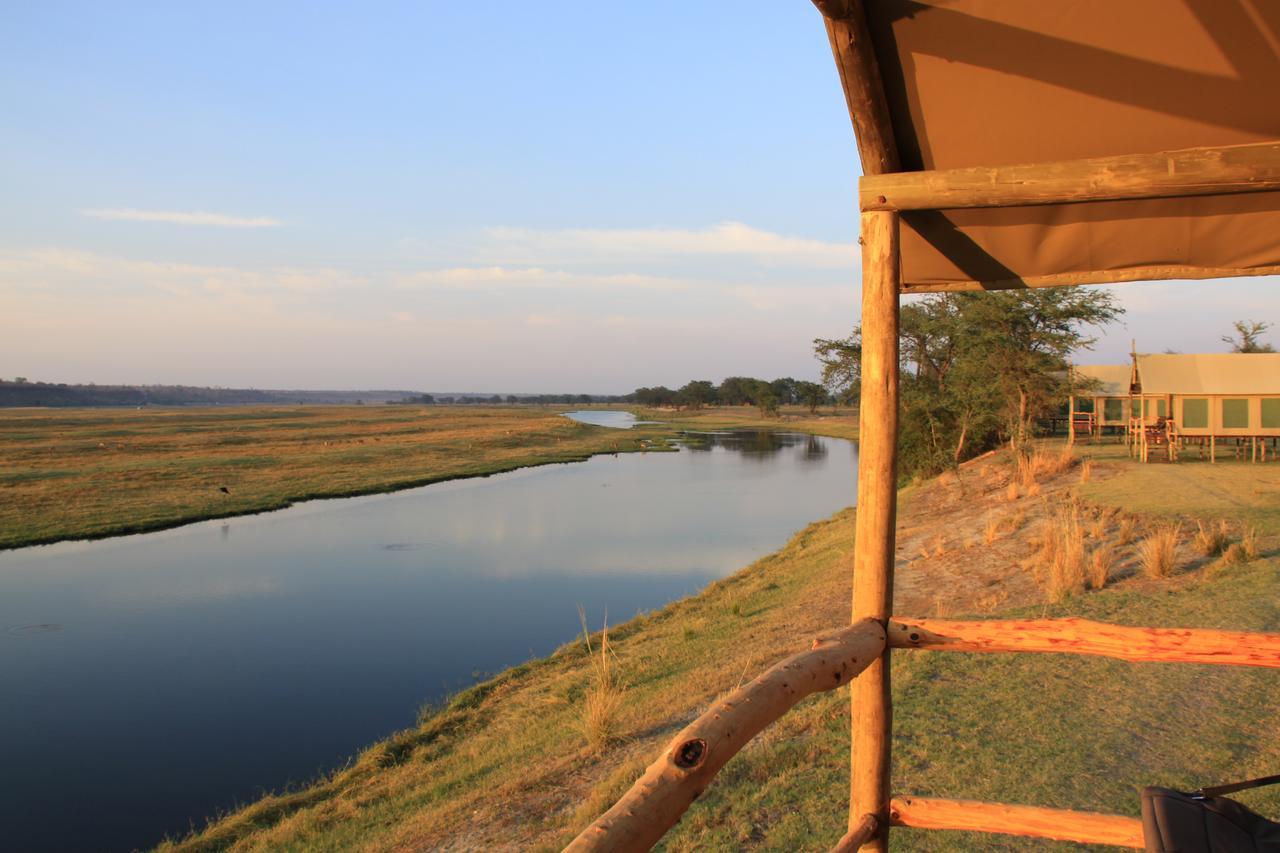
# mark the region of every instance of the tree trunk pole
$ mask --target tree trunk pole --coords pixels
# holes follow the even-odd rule
[[[861,214],[862,272],[862,346],[858,488],[852,605],[852,619],[871,618],[886,624],[891,612],[895,543],[898,418],[899,314],[899,225],[897,213],[873,212]],[[859,676],[852,686],[852,742],[849,829],[854,830],[866,814],[876,815],[880,829],[861,849],[865,851],[887,851],[891,721],[892,723],[888,649]]]

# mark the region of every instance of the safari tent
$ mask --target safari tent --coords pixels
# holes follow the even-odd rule
[[[891,779],[890,651],[1086,653],[1124,659],[1280,667],[1280,635],[1122,627],[1074,620],[948,621],[892,615],[897,477],[899,302],[902,293],[1002,289],[1159,279],[1204,279],[1280,272],[1280,63],[1280,5],[1240,0],[1063,0],[1047,4],[1012,0],[816,0],[854,129],[862,173],[856,198],[860,209],[862,360],[860,444],[851,621],[739,688],[681,731],[623,797],[571,842],[570,850],[642,850],[657,842],[745,743],[807,695],[851,683],[852,755],[847,827],[830,830],[834,850],[886,850],[891,826],[972,830],[1142,848],[1141,821],[1121,815],[1067,811],[1038,804],[983,803],[911,795],[912,779]],[[850,172],[831,175],[831,192],[845,193]]]
[[[1097,434],[1110,427],[1123,429],[1127,426],[1130,408],[1132,370],[1130,365],[1086,365],[1073,367],[1071,381],[1073,392],[1069,400],[1068,420],[1072,439],[1081,434]]]

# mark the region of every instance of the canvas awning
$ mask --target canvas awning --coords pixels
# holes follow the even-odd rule
[[[866,174],[1050,163],[1201,148],[1277,142],[1280,130],[1280,3],[1246,0],[1077,0],[1065,3],[1016,0],[814,0],[824,13],[858,135]],[[903,210],[901,233],[902,291],[1036,286],[1158,278],[1203,278],[1280,272],[1280,191],[1267,191],[958,209]],[[843,15],[863,15],[874,59],[858,60],[857,29]],[[876,108],[887,112],[886,148],[871,163]],[[1103,164],[1090,180],[1124,179],[1123,172]],[[1218,163],[1232,154],[1212,153]]]

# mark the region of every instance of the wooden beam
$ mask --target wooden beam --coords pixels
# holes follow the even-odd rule
[[[862,0],[813,0],[822,13],[853,126],[864,174],[876,175],[899,170],[899,159],[878,64],[867,26]]]
[[[846,685],[872,661],[879,660],[886,644],[882,624],[869,619],[856,622],[834,636],[816,639],[810,649],[789,657],[714,705],[696,720],[682,730],[621,799],[576,837],[565,851],[647,851],[656,843],[712,781],[713,777],[750,739],[808,695]]]
[[[829,853],[855,853],[869,840],[876,835],[879,829],[879,822],[875,814],[866,814],[832,847]]]
[[[1006,280],[980,282],[972,280],[903,283],[902,293],[960,292],[984,290],[1018,289],[1161,280],[1196,280],[1267,275],[1280,275],[1280,264],[1247,268],[1213,268],[1182,265],[1153,265],[1115,270],[1095,270],[1061,273]]]
[[[1064,653],[1107,657],[1137,662],[1175,662],[1280,668],[1280,635],[1205,629],[1177,629],[1116,626],[1077,618],[1015,621],[958,621],[896,617],[888,626],[889,647],[948,651]]]
[[[1172,151],[1020,165],[877,174],[867,174],[859,181],[861,210],[923,210],[1000,207],[1111,200],[1210,195],[1280,190],[1280,141],[1238,145],[1194,148]]]
[[[1004,834],[1142,849],[1144,845],[1142,822],[1136,818],[1086,812],[970,801],[911,797],[898,797],[891,800],[890,819],[895,826]]]
[[[862,348],[859,419],[860,433],[852,611],[853,620],[872,618],[884,625],[891,613],[895,548],[899,382],[899,225],[897,213],[871,212],[861,216],[863,281],[862,294]],[[862,848],[866,850],[886,851],[892,716],[888,650],[857,679],[852,690],[852,755],[849,829],[853,830],[864,814],[875,814],[883,829]]]

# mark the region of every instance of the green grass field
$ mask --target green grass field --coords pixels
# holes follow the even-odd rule
[[[582,704],[592,685],[590,660],[579,643],[471,688],[412,728],[368,749],[346,770],[307,788],[258,802],[169,847],[188,850],[558,849],[625,790],[675,731],[736,685],[847,618],[853,512],[847,511],[803,530],[783,549],[688,599],[609,630],[625,689],[614,741],[601,751],[588,745]],[[1138,814],[1137,788],[1154,783],[1185,788],[1276,772],[1280,767],[1280,673],[1274,670],[1122,662],[1062,655],[975,655],[901,651],[894,656],[895,786],[898,792]],[[844,828],[848,775],[848,692],[843,690],[808,699],[734,758],[661,845],[664,850],[821,849],[834,843]],[[1280,566],[1275,535],[1269,535],[1257,560],[1229,566],[1182,552],[1170,578],[1150,581],[1130,569],[1118,570],[1106,588],[1050,604],[1033,595],[947,615],[1030,617],[1076,615],[1123,624],[1280,631]],[[1125,500],[1135,490],[1148,497],[1147,514],[1199,516],[1193,503],[1161,505],[1144,478],[1174,477],[1177,497],[1193,494],[1200,477],[1225,477],[1244,498],[1236,508],[1273,525],[1275,512],[1266,489],[1243,488],[1273,476],[1264,466],[1144,468],[1098,447],[1099,460],[1088,484],[1074,467],[1010,504],[1004,496],[1009,464],[993,456],[948,479],[916,485],[903,493],[901,519],[923,538],[945,503],[958,513],[1007,512],[1032,519],[999,542],[1005,553],[1029,555],[1012,568],[1014,577],[1032,575],[1040,527],[1037,502],[1065,500],[1088,491],[1090,501]],[[894,830],[895,850],[1068,850],[1073,845],[986,836]],[[969,561],[982,546],[965,544],[965,551],[930,558],[900,557],[905,591],[949,560]],[[1265,813],[1280,815],[1280,789],[1239,795]],[[944,593],[958,608],[980,599],[962,575]],[[924,615],[928,595],[902,593],[897,604],[906,615]],[[1227,504],[1213,504],[1203,517],[1214,521]]]
[[[90,538],[159,529],[197,520],[278,509],[305,499],[385,492],[453,478],[483,475],[530,465],[579,460],[600,453],[639,450],[643,441],[659,447],[670,429],[649,426],[628,432],[578,424],[561,417],[556,410],[528,407],[300,406],[170,409],[0,410],[0,549],[73,538]]]

